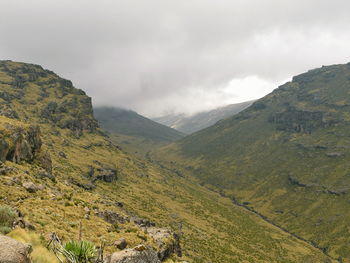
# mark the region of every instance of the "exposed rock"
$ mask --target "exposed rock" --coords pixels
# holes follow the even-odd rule
[[[3,161],[7,160],[18,163],[22,161],[32,161],[41,148],[42,142],[40,136],[40,130],[38,126],[29,126],[27,129],[20,127],[9,125],[7,125],[6,128],[9,134],[6,138],[4,137],[0,138],[0,161],[5,162]]]
[[[101,218],[107,222],[111,224],[122,223],[122,224],[130,221],[128,217],[112,211],[98,211],[96,214],[97,216]]]
[[[50,173],[45,171],[42,171],[38,173],[37,176],[38,177],[42,179],[47,178],[53,181],[57,180],[56,179],[55,176]]]
[[[123,202],[117,201],[116,203],[115,201],[115,206],[118,207],[123,208],[124,206]]]
[[[175,233],[169,230],[170,229],[161,228],[149,227],[151,228],[146,228],[145,232],[150,236],[151,236],[158,247],[158,256],[161,261],[162,261],[168,258],[173,254],[175,254],[181,257],[182,256],[182,252],[180,244],[179,236]]]
[[[15,222],[14,222],[13,226],[16,227],[26,228],[30,230],[34,230],[36,229],[34,225],[26,221],[22,218],[20,218]]]
[[[141,218],[134,216],[130,218],[130,222],[132,222],[142,227],[150,227],[155,226],[155,223],[150,221],[146,219]]]
[[[278,130],[280,130],[301,133],[310,133],[314,131],[319,128],[324,127],[332,126],[334,124],[330,121],[325,121],[324,114],[323,112],[311,111],[307,111],[299,110],[292,106],[288,106],[284,111],[277,113],[273,114],[269,119],[269,121],[276,124]]]
[[[0,161],[0,175],[5,175],[14,170],[14,168],[6,166],[5,164]]]
[[[59,156],[66,159],[67,157],[67,155],[63,152],[59,152]]]
[[[326,156],[329,157],[333,157],[334,158],[344,156],[344,154],[339,152],[329,152],[331,153],[326,153]]]
[[[71,183],[79,187],[84,189],[85,190],[90,191],[95,189],[96,187],[97,186],[91,183],[87,183],[79,182],[73,179],[71,179],[70,178],[69,183]]]
[[[36,162],[38,162],[39,165],[49,173],[52,173],[52,161],[50,153],[47,151],[41,151],[43,150],[39,151],[35,158]]]
[[[30,261],[28,253],[28,247],[21,243],[13,239],[6,236],[0,235],[0,262],[3,263],[30,263]]]
[[[114,246],[119,249],[122,250],[126,248],[127,246],[127,240],[126,242],[125,238],[120,238],[120,239],[114,242]]]
[[[30,182],[24,182],[22,185],[28,192],[33,193],[37,192],[37,191],[45,189],[43,185],[37,185],[32,182],[28,181]]]
[[[93,182],[94,181],[98,180],[103,181],[109,183],[111,183],[116,180],[117,180],[117,172],[115,169],[109,168],[97,168],[99,169],[95,169],[94,176]]]
[[[158,263],[162,262],[158,259],[157,254],[152,248],[142,245],[140,245],[132,249],[128,249],[118,252],[112,254],[105,262],[106,263]]]

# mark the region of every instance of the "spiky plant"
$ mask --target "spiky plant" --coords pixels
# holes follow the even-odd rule
[[[88,263],[93,262],[97,255],[97,250],[94,244],[90,242],[86,241],[70,241],[66,243],[65,243],[63,247],[60,249],[60,253],[63,255],[66,260],[67,263]]]

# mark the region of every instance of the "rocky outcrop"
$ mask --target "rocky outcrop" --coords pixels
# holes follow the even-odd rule
[[[30,263],[28,252],[29,251],[28,247],[21,243],[11,238],[1,235],[0,236],[0,262],[3,263]]]
[[[131,249],[127,249],[119,252],[113,253],[110,257],[109,256],[105,262],[106,263],[158,263],[162,262],[158,259],[157,253],[151,248],[147,246],[141,245]]]
[[[269,121],[277,125],[277,129],[280,130],[301,133],[310,133],[318,128],[326,126],[323,120],[323,112],[315,112],[299,110],[295,108],[290,106],[285,110],[281,112],[273,114],[270,118]]]
[[[91,100],[83,91],[74,87],[71,81],[61,78],[51,71],[43,69],[41,66],[23,63],[16,63],[9,61],[0,61],[0,70],[2,74],[2,78],[0,81],[0,115],[24,121],[28,119],[36,119],[42,123],[49,123],[64,129],[70,129],[75,136],[80,136],[85,132],[94,132],[98,129],[98,124],[93,115]],[[37,87],[39,97],[34,99],[27,94]]]
[[[122,224],[130,221],[130,219],[126,216],[120,214],[112,211],[96,211],[95,215],[101,218],[105,221],[113,225],[117,223],[122,223]]]
[[[28,181],[29,182],[25,182],[21,185],[30,193],[34,193],[40,190],[43,190],[44,188],[44,186],[42,185],[37,185],[32,182]]]
[[[166,228],[162,228],[150,227],[151,228],[146,228],[145,231],[153,240],[156,243],[157,247],[158,254],[158,258],[162,261],[168,258],[173,254],[175,254],[180,257],[182,256],[182,251],[181,249],[179,236],[175,233]]]
[[[112,168],[107,167],[97,168],[91,167],[89,168],[88,177],[90,177],[92,181],[92,182],[99,181],[108,182],[106,183],[111,183],[117,180],[117,170]]]
[[[40,136],[40,130],[38,126],[30,126],[25,128],[18,126],[8,125],[4,125],[6,126],[4,131],[0,133],[0,161],[4,162],[7,160],[18,163],[22,161],[32,161],[41,148],[42,142]]]

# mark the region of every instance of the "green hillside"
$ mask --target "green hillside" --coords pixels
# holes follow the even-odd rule
[[[294,77],[292,81],[281,86],[265,97],[257,101],[250,107],[237,115],[222,121],[211,127],[191,135],[153,155],[154,159],[163,160],[163,165],[170,167],[182,167],[183,174],[197,177],[202,183],[223,193],[250,210],[254,210],[274,223],[311,242],[342,262],[350,262],[350,231],[349,227],[350,215],[350,86],[350,64],[325,66]]]
[[[97,245],[105,244],[105,254],[120,250],[113,245],[116,240],[125,238],[130,249],[139,244],[149,245],[157,251],[163,262],[211,262],[215,263],[232,262],[335,262],[320,250],[298,238],[263,220],[257,215],[233,204],[231,200],[200,185],[193,179],[186,178],[177,170],[168,169],[155,163],[143,161],[126,154],[102,132],[92,114],[91,100],[84,92],[73,87],[72,83],[37,65],[5,61],[0,61],[0,213],[1,217],[9,208],[17,210],[16,228],[11,230],[12,224],[0,220],[0,231],[23,242],[31,242],[33,247],[32,258],[34,263],[57,262],[54,256],[44,247],[53,231],[64,241],[81,238],[93,242]],[[151,233],[154,226],[158,228],[169,228],[171,235],[161,242]],[[182,253],[178,253],[179,245],[179,236]]]
[[[125,150],[129,153],[142,157],[149,151],[159,146],[163,146],[171,142],[173,142],[183,137],[184,134],[176,130],[153,121],[132,111],[113,107],[94,107],[94,115],[98,121],[102,129],[107,132],[109,136]]]

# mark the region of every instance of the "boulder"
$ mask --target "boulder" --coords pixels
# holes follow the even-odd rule
[[[114,246],[119,249],[122,250],[126,248],[127,246],[127,240],[126,242],[125,238],[120,238],[120,239],[114,242]]]
[[[6,236],[0,235],[0,262],[3,263],[30,263],[30,260],[28,254],[29,248],[23,244],[13,239]]]
[[[107,259],[104,263],[158,263],[162,262],[158,259],[157,253],[151,248],[147,246],[141,245],[131,249],[126,249],[122,251],[114,253],[109,257]]]
[[[182,252],[180,244],[179,236],[175,233],[169,230],[170,229],[162,228],[150,227],[145,229],[145,232],[153,239],[156,244],[158,248],[157,250],[159,259],[163,261],[164,260],[168,258],[173,254],[175,254],[180,257],[182,256]]]
[[[34,193],[40,190],[43,190],[43,185],[37,185],[32,182],[28,181],[29,182],[24,182],[22,185],[28,192],[33,193]]]

